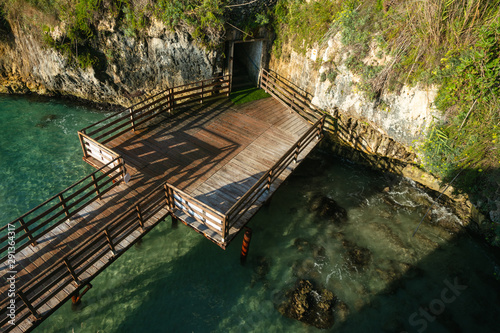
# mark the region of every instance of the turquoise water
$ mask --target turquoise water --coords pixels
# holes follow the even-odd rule
[[[99,111],[60,102],[54,99],[27,98],[0,96],[0,222],[9,222],[75,182],[92,171],[91,167],[82,161],[82,151],[77,135],[77,131],[94,122],[104,118],[104,113]]]
[[[284,291],[294,286],[298,279],[306,278],[331,291],[347,306],[336,311],[333,332],[498,332],[499,305],[499,282],[493,277],[496,267],[492,256],[467,233],[458,233],[452,226],[459,220],[444,208],[437,206],[431,212],[432,221],[426,220],[414,239],[410,235],[433,200],[407,181],[362,167],[334,157],[319,148],[276,193],[269,206],[263,207],[250,223],[253,234],[246,266],[240,266],[239,257],[242,234],[225,251],[183,225],[174,228],[168,219],[145,237],[141,245],[133,247],[93,281],[93,288],[84,297],[81,305],[75,309],[67,303],[40,325],[34,332],[320,332],[316,328],[282,316],[276,308],[284,301]],[[92,171],[82,162],[76,129],[105,116],[99,112],[49,101],[39,102],[2,97],[0,109],[2,132],[0,143],[2,157],[0,185],[3,223]],[[332,222],[310,209],[317,196],[327,196],[346,209],[349,219],[344,223]],[[353,249],[361,249],[367,260],[361,264],[350,255]],[[446,290],[450,284],[458,286],[453,294]],[[2,161],[8,152],[9,164]],[[15,183],[23,183],[19,191]]]

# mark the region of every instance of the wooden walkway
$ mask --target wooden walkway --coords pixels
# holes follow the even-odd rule
[[[281,90],[279,80],[263,73],[262,86],[280,100],[269,98],[237,106],[222,96],[228,93],[224,78],[171,89],[141,103],[124,113],[118,113],[79,132],[85,160],[98,168],[96,172],[0,229],[2,245],[0,320],[0,331],[26,332],[32,329],[70,298],[74,300],[91,287],[90,281],[168,215],[180,220],[224,249],[243,227],[317,143],[321,137],[324,117],[315,116],[305,106],[295,113],[289,102],[300,104],[300,100]],[[12,312],[15,325],[8,323]]]

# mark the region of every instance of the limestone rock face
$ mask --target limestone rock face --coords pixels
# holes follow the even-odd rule
[[[216,52],[208,52],[195,44],[188,32],[170,31],[160,22],[154,20],[138,37],[129,37],[116,28],[113,22],[102,21],[97,28],[98,32],[93,47],[94,51],[99,59],[98,64],[84,69],[72,62],[64,55],[47,46],[41,41],[15,25],[11,25],[11,32],[8,37],[0,39],[0,93],[29,93],[70,95],[97,102],[103,102],[127,106],[131,104],[145,93],[150,94],[173,86],[207,78],[221,72]],[[60,29],[55,29],[53,35],[60,34]]]
[[[346,65],[346,60],[350,57],[348,52],[341,42],[341,33],[339,32],[320,48],[316,51],[321,60],[313,61],[311,57],[311,49],[304,55],[296,53],[292,50],[284,50],[291,56],[278,59],[272,59],[270,67],[277,72],[286,77],[313,96],[312,103],[321,109],[328,111],[333,114],[337,109],[342,115],[373,124],[376,129],[398,143],[408,146],[412,146],[425,134],[434,118],[441,118],[440,113],[433,108],[432,104],[437,93],[437,88],[433,87],[426,88],[419,86],[412,87],[404,85],[399,93],[385,93],[376,100],[371,100],[357,87],[360,82],[361,78],[349,70]],[[383,65],[391,62],[390,56],[385,55],[378,59],[377,45],[373,45],[367,58],[362,61],[367,64]],[[385,156],[399,153],[391,151],[388,155],[381,151],[375,153]],[[332,71],[336,72],[334,76],[325,80],[325,76]],[[377,146],[374,141],[371,146]],[[319,61],[322,65],[317,67]]]

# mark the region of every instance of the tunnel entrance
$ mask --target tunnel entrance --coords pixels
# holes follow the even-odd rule
[[[252,87],[256,87],[258,84],[260,68],[261,68],[263,45],[263,40],[259,41],[248,41],[250,42],[239,41],[231,42],[229,46],[229,61],[228,65],[230,73],[233,75],[232,88],[233,91],[246,89]]]

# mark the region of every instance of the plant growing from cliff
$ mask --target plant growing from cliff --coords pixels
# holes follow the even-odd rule
[[[277,33],[277,38],[275,41],[275,55],[279,56],[283,42],[286,39],[296,51],[304,54],[308,48],[312,48],[315,43],[319,43],[329,29],[336,15],[341,10],[341,1],[333,0],[320,0],[316,1],[294,0],[278,0],[273,15],[273,25]]]
[[[182,26],[186,28],[190,31],[194,38],[198,40],[201,44],[211,49],[220,45],[224,32],[224,0],[182,0],[178,1],[164,0],[159,0],[156,4],[155,11],[155,15],[163,21],[169,28],[173,30],[178,27]]]
[[[435,101],[437,107],[448,114],[448,123],[441,126],[443,131],[447,132],[447,145],[453,148],[454,154],[441,151],[431,144],[435,140],[430,136],[426,143],[428,149],[423,152],[426,159],[439,155],[447,163],[440,165],[427,163],[427,167],[435,173],[443,177],[448,177],[459,168],[468,165],[470,170],[462,180],[463,186],[468,190],[477,190],[477,177],[481,177],[485,172],[498,173],[499,162],[498,141],[500,134],[500,108],[499,104],[500,82],[500,22],[495,22],[490,25],[481,28],[479,38],[474,44],[459,52],[449,52],[441,60],[441,68],[433,72],[436,80],[442,82]]]

